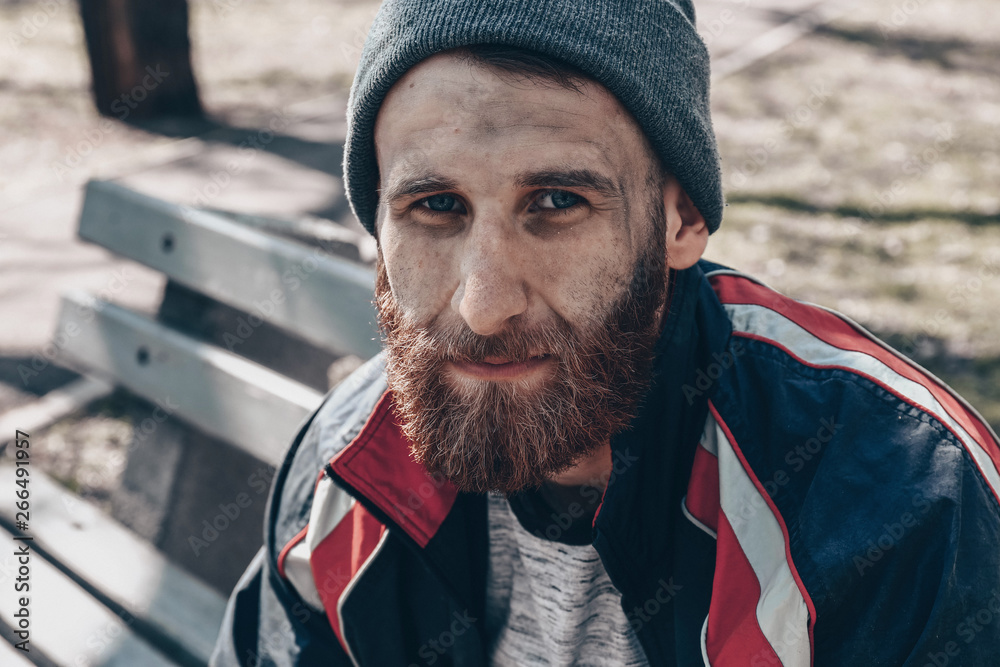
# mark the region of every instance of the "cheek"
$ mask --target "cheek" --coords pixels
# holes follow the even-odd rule
[[[559,260],[546,262],[547,270],[546,284],[551,288],[550,303],[561,316],[571,323],[580,323],[603,316],[611,304],[629,288],[634,260],[628,244],[621,238],[609,237],[601,240],[591,240],[585,245],[566,252]]]
[[[383,256],[391,290],[399,308],[410,321],[423,325],[428,323],[436,317],[448,306],[455,285],[450,257],[444,249],[435,247],[424,247],[411,241],[403,242],[389,233],[383,239]]]

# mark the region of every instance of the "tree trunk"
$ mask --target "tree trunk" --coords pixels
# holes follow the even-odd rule
[[[187,0],[80,0],[80,9],[91,67],[95,105],[101,114],[127,121],[150,119],[168,116],[202,116],[202,111],[191,63],[188,30],[189,14]]]

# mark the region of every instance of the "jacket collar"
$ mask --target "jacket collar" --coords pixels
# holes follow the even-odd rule
[[[458,494],[457,488],[440,474],[432,475],[410,455],[409,441],[400,429],[391,391],[386,391],[379,400],[373,412],[356,437],[330,461],[329,466],[338,477],[370,501],[387,518],[395,523],[421,547],[426,547],[448,515]]]
[[[486,569],[488,552],[485,496],[474,494],[459,494],[456,487],[441,475],[432,475],[410,455],[410,443],[400,429],[391,391],[385,391],[358,435],[325,466],[325,470],[371,511],[378,520],[390,527],[399,527],[396,535],[413,548],[421,561],[436,575],[460,606],[479,618],[483,617]]]

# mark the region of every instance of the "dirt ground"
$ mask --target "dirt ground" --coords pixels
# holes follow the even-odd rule
[[[784,293],[842,311],[933,370],[962,393],[996,428],[1000,423],[1000,329],[996,315],[1000,296],[1000,47],[994,38],[1000,19],[986,3],[974,1],[871,2],[714,87],[714,107],[729,203],[723,229],[711,243],[709,255],[758,276]]]
[[[758,276],[781,292],[842,311],[926,365],[961,392],[995,427],[1000,426],[1000,199],[1000,51],[1000,17],[989,0],[880,0],[866,3],[759,62],[713,84],[713,105],[729,204],[721,231],[711,239],[708,257]],[[151,161],[174,139],[120,124],[100,136],[100,150],[82,159],[85,166],[56,173],[80,137],[100,126],[88,96],[89,77],[75,5],[65,0],[15,2],[0,0],[0,194],[9,206],[63,188],[78,188],[88,176],[117,173],[148,155]],[[235,127],[263,126],[276,107],[347,90],[366,30],[378,6],[370,1],[193,0],[191,4],[194,59],[203,102],[213,116]],[[77,476],[63,454],[97,439],[115,451],[127,437],[127,408],[117,398],[52,428],[48,455],[55,473],[82,492],[101,497],[105,492]],[[733,1],[734,17],[755,10],[754,0]]]

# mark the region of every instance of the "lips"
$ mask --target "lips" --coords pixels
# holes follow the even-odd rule
[[[545,354],[539,354],[530,357],[524,361],[514,360],[493,356],[484,358],[480,363],[498,366],[520,363],[525,363],[538,360],[542,360],[547,358],[551,355]]]
[[[486,357],[480,361],[458,361],[452,362],[453,367],[465,375],[484,380],[505,380],[522,379],[538,372],[550,365],[552,358],[550,354],[539,354],[520,360],[516,360],[494,356]]]

